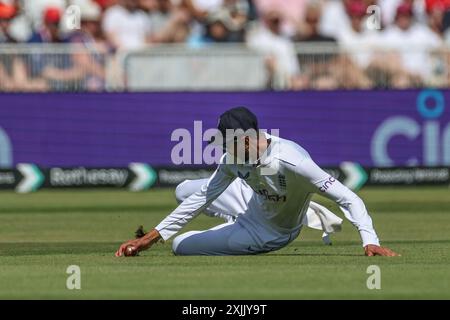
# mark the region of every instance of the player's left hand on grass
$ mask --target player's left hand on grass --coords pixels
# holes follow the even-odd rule
[[[115,254],[116,257],[127,256],[135,256],[141,251],[145,250],[149,248],[161,238],[160,234],[157,230],[153,229],[153,230],[147,233],[140,238],[127,241],[121,245]]]
[[[369,244],[364,247],[366,257],[367,256],[391,256],[389,257],[395,256],[399,256],[401,255],[397,253],[386,247],[383,247],[375,245]]]

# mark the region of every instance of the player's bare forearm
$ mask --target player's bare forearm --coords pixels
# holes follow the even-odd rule
[[[130,240],[122,244],[116,252],[115,255],[116,257],[127,256],[135,256],[141,251],[149,249],[150,247],[161,239],[161,236],[157,230],[153,229],[140,238],[136,239]]]
[[[140,243],[140,248],[141,250],[145,250],[151,247],[154,243],[158,242],[161,238],[161,236],[159,232],[155,229],[154,229],[147,233],[141,238],[139,239],[143,242]]]

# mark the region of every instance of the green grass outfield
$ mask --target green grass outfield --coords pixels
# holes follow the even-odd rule
[[[318,231],[304,229],[298,239],[282,250],[259,256],[229,257],[173,257],[171,243],[159,244],[137,258],[114,258],[113,253],[121,241],[132,237],[137,226],[143,224],[147,229],[157,224],[176,205],[171,190],[157,190],[141,193],[131,193],[123,191],[43,191],[33,194],[20,195],[9,192],[0,192],[0,298],[103,299],[297,299],[361,298],[382,299],[450,298],[450,188],[385,188],[381,189],[366,189],[360,192],[370,211],[382,243],[401,253],[402,257],[390,258],[378,257],[364,258],[357,231],[346,220],[342,232],[334,237],[334,246],[323,246]],[[66,290],[66,268],[70,265],[80,265],[82,290]],[[366,270],[369,265],[378,265],[381,269],[381,290],[369,290],[366,286],[367,275]],[[208,228],[221,222],[215,219],[201,216],[188,226],[187,230]],[[320,201],[342,216],[333,203]]]

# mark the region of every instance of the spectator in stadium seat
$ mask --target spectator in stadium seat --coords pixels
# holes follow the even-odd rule
[[[350,20],[350,28],[345,28],[337,32],[337,39],[340,46],[349,52],[352,59],[362,68],[366,68],[371,61],[372,57],[371,50],[375,48],[380,42],[379,30],[368,30],[365,19],[366,15],[366,10],[367,8],[365,3],[361,1],[354,1],[347,4],[347,13]]]
[[[15,15],[16,11],[13,6],[0,3],[0,45],[6,43],[15,43],[16,41],[10,34],[10,25],[11,21]],[[14,81],[12,75],[12,66],[14,59],[11,55],[0,55],[0,91],[10,91],[14,89]]]
[[[128,50],[141,48],[150,42],[151,26],[150,18],[140,9],[138,0],[119,0],[118,4],[107,9],[104,14],[102,27],[107,39],[114,48]]]
[[[340,47],[346,51],[330,61],[329,73],[335,78],[342,88],[350,89],[353,88],[366,89],[372,87],[373,83],[364,71],[372,61],[372,55],[371,51],[378,43],[379,34],[377,30],[370,30],[367,28],[366,21],[367,6],[374,1],[369,1],[353,0],[344,2],[346,17],[350,25],[334,32]]]
[[[98,43],[101,47],[107,48],[107,42],[102,30],[101,21],[101,7],[95,1],[91,0],[72,0],[72,3],[78,6],[80,10],[80,30],[75,30],[69,34],[68,38],[68,42],[73,43],[82,43],[86,46],[90,46]]]
[[[156,0],[156,5],[155,9],[149,12],[151,23],[151,28],[152,30],[150,38],[152,43],[176,43],[185,42],[188,37],[190,30],[191,16],[188,11],[188,10],[180,6],[174,5],[171,0]]]
[[[197,45],[212,43],[223,43],[230,42],[233,28],[233,23],[230,16],[228,15],[226,11],[222,10],[217,12],[210,14],[207,18],[205,22],[205,31],[203,36],[199,39],[199,43]],[[193,45],[193,41],[191,37],[190,42],[191,46]]]
[[[281,29],[282,34],[292,37],[294,37],[297,31],[297,26],[304,20],[306,8],[308,4],[312,0],[254,0],[257,10],[262,13],[272,11],[276,11],[280,13],[281,21]]]
[[[428,22],[430,29],[444,41],[444,42],[449,43],[450,37],[450,0],[425,0],[426,7],[426,11],[428,15]],[[431,56],[431,65],[432,73],[427,82],[428,85],[436,87],[448,87],[450,83],[450,53],[444,46],[441,50],[435,50]]]
[[[337,53],[335,53],[303,53],[299,54],[299,59],[303,74],[306,75],[308,88],[318,90],[329,90],[336,89],[340,86],[333,72],[336,63]],[[334,47],[338,50],[336,40],[332,37],[326,36],[321,33],[319,29],[320,20],[322,15],[320,2],[315,1],[310,1],[305,9],[305,15],[304,20],[298,27],[298,31],[293,40],[304,43],[327,43]]]
[[[279,13],[274,10],[263,15],[260,23],[247,33],[247,43],[249,47],[262,53],[266,56],[267,67],[272,79],[273,87],[279,87],[292,88],[302,86],[302,81],[300,75],[300,67],[294,44],[288,38],[281,36],[281,17]]]
[[[0,91],[27,91],[44,90],[46,87],[44,82],[37,79],[33,79],[28,76],[26,61],[27,61],[27,57],[21,54],[2,54],[0,57]],[[11,21],[12,22],[18,12],[15,6],[0,3],[0,44],[4,43],[14,44],[18,41],[10,34]]]
[[[387,28],[382,34],[382,44],[385,48],[389,48],[399,55],[399,60],[400,64],[396,64],[392,67],[397,68],[401,67],[413,76],[425,78],[430,75],[429,53],[441,46],[443,42],[441,38],[426,25],[420,24],[415,22],[413,8],[408,2],[404,2],[397,8],[395,20],[395,24]]]
[[[150,14],[156,10],[158,9],[158,1],[156,0],[138,0],[138,7],[142,10],[148,14]]]
[[[297,33],[294,38],[296,41],[307,42],[336,42],[336,39],[334,37],[323,35],[319,29],[320,22],[322,15],[322,11],[321,6],[319,2],[309,2],[305,9],[304,21],[299,24]]]
[[[51,7],[59,9],[63,13],[65,9],[70,3],[68,0],[36,0],[26,1],[20,0],[22,4],[23,9],[33,28],[34,31],[40,28],[44,22],[43,21],[44,13],[46,9]]]
[[[337,38],[339,32],[345,32],[351,28],[351,24],[350,19],[347,13],[347,9],[349,5],[353,2],[358,1],[362,2],[362,0],[329,0],[324,3],[323,9],[323,13],[322,18],[320,24],[320,32],[325,35]]]
[[[209,14],[215,12],[219,10],[223,7],[224,0],[181,0],[181,5],[187,9],[193,17],[199,21],[203,21]]]
[[[69,38],[70,43],[77,44],[81,44],[83,48],[79,48],[77,53],[72,55],[73,68],[65,70],[57,69],[52,72],[61,79],[69,79],[78,81],[83,89],[90,91],[100,91],[104,89],[105,83],[105,58],[109,51],[108,45],[103,37],[101,27],[101,9],[98,4],[89,0],[81,0],[75,3],[79,6],[81,13],[81,29],[71,34]]]
[[[29,40],[30,43],[63,43],[67,41],[63,36],[60,29],[60,25],[62,14],[61,10],[57,7],[48,7],[44,10],[43,17],[43,24],[32,36]]]
[[[150,15],[152,30],[153,33],[157,33],[164,29],[168,23],[171,19],[173,13],[177,7],[173,4],[171,0],[155,0],[156,7],[152,10],[149,10],[148,14]]]
[[[426,24],[426,13],[425,9],[427,0],[378,0],[378,4],[380,7],[382,15],[381,16],[382,22],[384,26],[389,26],[394,24],[396,15],[397,8],[403,3],[407,3],[412,7],[415,18],[418,23]],[[446,0],[432,0],[437,2],[444,1],[448,1]]]
[[[443,38],[445,29],[444,20],[445,14],[448,9],[444,3],[436,3],[435,5],[427,7],[428,23],[429,26],[432,31],[438,36]],[[448,1],[449,3],[450,5],[450,1]]]
[[[188,42],[191,47],[200,47],[206,43],[221,42],[243,42],[245,39],[245,31],[249,17],[250,11],[250,6],[247,0],[225,0],[218,2],[212,7],[199,6],[195,5],[196,1],[186,0],[185,4],[188,11],[194,19],[189,37]]]
[[[14,41],[20,42],[24,42],[30,37],[31,33],[31,27],[23,9],[22,2],[18,0],[10,0],[7,2],[0,0],[0,5],[4,9],[0,9],[0,10],[5,11],[14,10],[15,14],[8,23],[8,31],[3,36],[2,33],[3,33],[0,29],[0,43],[5,40],[5,35]]]
[[[241,42],[245,40],[245,34],[246,28],[250,18],[251,12],[251,7],[249,2],[244,0],[225,0],[223,10],[225,10],[229,16],[230,22],[231,22],[230,27],[231,32],[229,41],[234,42]]]
[[[100,39],[98,21],[91,20],[99,20],[100,8],[95,6],[94,13],[95,17],[92,16],[92,6],[89,10],[89,5],[94,5],[90,0],[82,0],[73,2],[81,8],[81,30],[69,35],[65,35],[61,32],[60,25],[62,14],[61,10],[56,7],[50,7],[46,9],[43,14],[43,26],[34,34],[30,40],[31,43],[47,43],[58,44],[83,43],[87,49],[92,51],[84,54],[83,49],[78,48],[76,53],[70,54],[71,51],[60,53],[54,53],[50,52],[30,54],[27,60],[27,70],[22,72],[23,78],[28,77],[28,82],[32,81],[40,84],[45,83],[47,88],[57,91],[62,91],[87,90],[99,87],[98,83],[103,83],[104,75],[104,70],[99,65],[96,58],[103,56],[96,51],[100,47],[95,43]]]
[[[232,23],[231,19],[228,14],[224,11],[219,11],[209,15],[206,21],[205,34],[202,40],[203,43],[222,43],[230,41],[230,36],[232,28]]]
[[[238,2],[227,1],[222,9],[215,12],[210,13],[205,20],[205,30],[203,35],[196,40],[193,36],[189,40],[191,46],[197,47],[203,44],[212,43],[241,42],[245,41],[245,28],[247,20],[247,12],[244,8],[240,8],[237,6]]]
[[[450,8],[446,8],[444,11],[443,21],[442,22],[442,26],[444,38],[444,40],[446,44],[450,43]]]
[[[62,33],[60,27],[62,12],[59,7],[50,6],[44,9],[42,13],[42,24],[39,29],[34,32],[28,42],[34,44],[41,43],[62,44],[67,43],[67,38]],[[27,68],[22,72],[23,77],[27,77],[48,83],[44,76],[44,70],[50,66],[67,67],[70,63],[70,59],[67,55],[61,54],[39,53],[33,53],[27,57]]]
[[[100,7],[103,13],[106,9],[117,4],[117,0],[94,0]]]
[[[174,10],[174,6],[171,0],[155,0],[155,7],[147,12],[150,15],[152,30],[153,33],[162,31],[166,25],[171,18],[171,16]]]
[[[11,23],[16,14],[16,8],[12,5],[11,5],[0,3],[0,44],[3,43],[16,43],[17,41],[13,35],[11,33]]]

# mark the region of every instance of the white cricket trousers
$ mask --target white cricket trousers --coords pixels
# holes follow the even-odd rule
[[[206,210],[206,214],[224,219],[227,223],[220,225],[208,230],[202,231],[193,231],[182,234],[176,237],[173,242],[173,252],[177,255],[244,255],[262,253],[280,249],[288,244],[298,236],[300,230],[290,234],[280,236],[269,241],[261,245],[256,242],[239,222],[234,223],[236,217],[246,212],[248,208],[248,203],[253,195],[253,190],[240,179],[236,179]],[[310,227],[318,230],[322,230],[332,233],[340,230],[342,220],[327,209],[315,203],[311,202],[307,213],[305,217],[304,224]],[[177,201],[181,202],[192,194],[198,191],[208,179],[201,179],[197,180],[187,180],[179,184],[176,189],[175,193]]]
[[[204,231],[191,231],[180,235],[175,238],[172,245],[174,254],[177,255],[247,255],[264,253],[280,249],[288,244],[297,237],[300,231],[298,231],[290,235],[286,235],[275,238],[261,245],[256,242],[239,222],[228,222]]]

